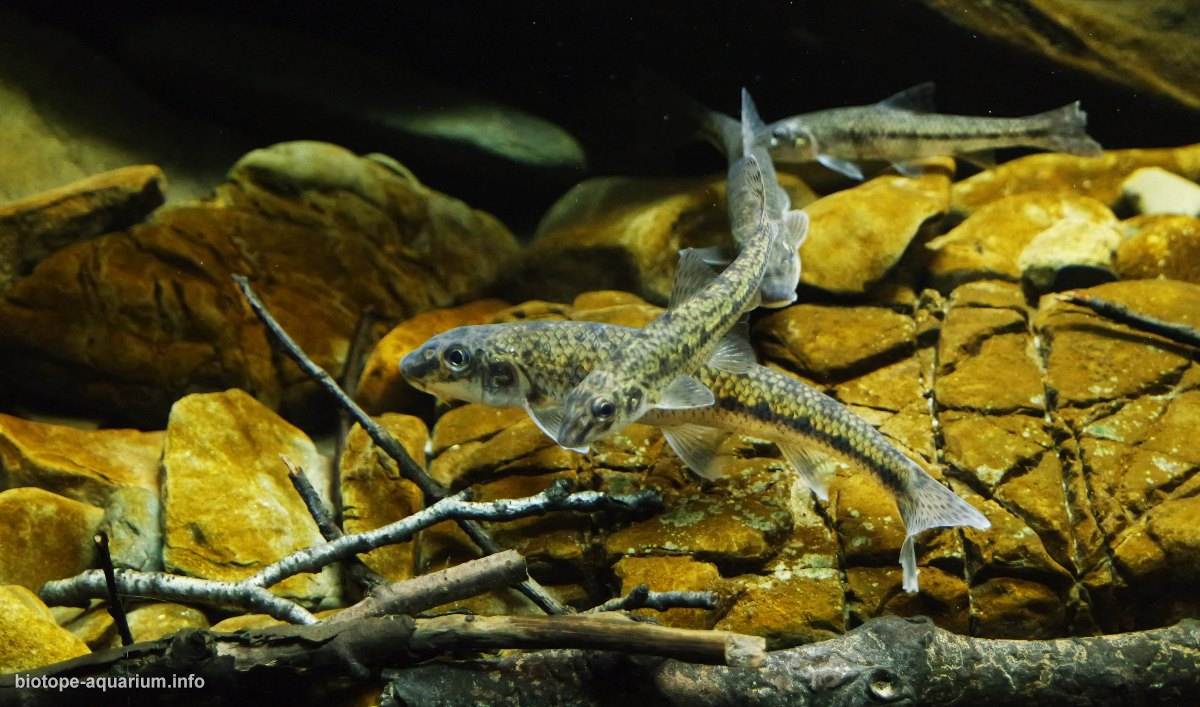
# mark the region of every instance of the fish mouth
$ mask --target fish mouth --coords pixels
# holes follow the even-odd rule
[[[440,367],[440,362],[434,352],[428,351],[413,351],[402,358],[399,365],[400,372],[409,384],[420,388],[425,378]]]

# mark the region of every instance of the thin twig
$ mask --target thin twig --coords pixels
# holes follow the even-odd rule
[[[343,536],[342,530],[327,511],[321,498],[307,478],[302,468],[296,465],[285,455],[279,455],[289,471],[289,479],[302,499],[318,527],[320,533],[326,541],[335,541]],[[355,556],[346,558],[343,563],[348,573],[363,590],[368,595],[377,588],[388,584],[388,580],[365,564],[359,557]]]
[[[108,596],[108,611],[114,621],[123,646],[134,644],[123,602],[118,592],[114,568],[111,556],[107,532],[101,531],[94,536],[94,542],[97,548],[105,581],[105,586]]]
[[[1185,325],[1172,323],[1141,313],[1134,311],[1123,305],[1087,294],[1076,292],[1058,294],[1059,299],[1086,307],[1107,318],[1133,327],[1145,331],[1163,336],[1176,342],[1200,348],[1200,333],[1195,328]]]
[[[527,577],[526,560],[514,550],[509,550],[380,588],[357,604],[328,618],[326,622],[341,622],[387,614],[414,614],[439,605],[472,597],[492,589],[515,585]]]
[[[643,608],[663,611],[674,608],[688,608],[712,610],[716,608],[718,600],[717,594],[712,592],[675,591],[663,592],[652,592],[647,584],[640,584],[624,596],[612,599],[598,606],[583,612],[588,614],[617,611],[626,611]]]
[[[338,383],[348,398],[353,399],[357,394],[357,390],[365,363],[367,350],[371,343],[369,335],[376,320],[374,306],[368,305],[361,312],[352,335],[343,368]],[[353,423],[346,409],[339,407],[337,414],[338,422],[333,461],[331,468],[333,480],[332,499],[335,510],[344,508],[341,496],[342,457],[350,430]],[[338,513],[338,523],[345,522]]]
[[[368,434],[378,447],[397,462],[401,476],[412,482],[422,491],[427,505],[446,497],[448,490],[429,476],[408,454],[401,444],[342,391],[330,375],[308,358],[300,348],[273,318],[244,276],[234,274],[233,279],[252,309],[263,323],[271,337],[298,366],[330,394],[338,403]],[[564,614],[570,611],[531,578],[516,587],[544,611],[551,614]],[[471,540],[486,554],[493,554],[504,550],[479,523],[464,519],[457,522]]]
[[[516,499],[502,499],[484,503],[469,502],[470,488],[408,517],[374,530],[356,534],[345,534],[336,540],[296,551],[239,582],[229,582],[183,577],[162,573],[142,573],[130,570],[116,571],[116,582],[121,594],[238,608],[265,613],[284,621],[306,624],[316,621],[308,611],[264,589],[299,573],[319,571],[322,567],[350,556],[409,539],[417,531],[444,521],[465,518],[494,521],[510,520],[562,510],[589,511],[613,509],[635,510],[658,505],[662,502],[655,492],[645,490],[626,495],[610,495],[593,491],[566,493],[570,484],[557,479],[548,489],[531,497]],[[47,582],[39,593],[44,602],[54,605],[81,605],[91,598],[107,596],[103,572],[88,570],[72,578]]]

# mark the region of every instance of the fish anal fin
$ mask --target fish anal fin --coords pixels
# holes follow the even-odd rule
[[[706,286],[717,276],[706,262],[705,257],[701,252],[695,249],[688,248],[681,251],[677,266],[671,294],[668,304],[668,311],[676,308]]]
[[[711,390],[697,379],[689,375],[679,375],[664,389],[660,398],[655,407],[665,409],[685,409],[710,406],[714,404],[715,397]]]
[[[836,472],[837,462],[820,452],[796,444],[776,443],[787,461],[822,502],[828,500],[828,488],[829,482]]]
[[[713,479],[719,476],[716,463],[717,453],[721,445],[730,434],[726,431],[693,424],[680,425],[662,428],[665,439],[682,461],[695,473],[707,479]]]
[[[817,157],[817,161],[827,168],[840,173],[854,180],[862,181],[864,176],[860,168],[852,161],[826,154],[822,154]]]
[[[747,316],[743,316],[729,331],[721,340],[715,352],[707,363],[710,367],[733,373],[745,373],[757,364],[757,358],[749,340],[749,324]]]
[[[898,92],[878,102],[878,105],[889,108],[919,113],[930,113],[935,111],[934,103],[935,83],[931,81],[926,81]]]

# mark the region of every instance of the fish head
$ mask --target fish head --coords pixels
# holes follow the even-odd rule
[[[400,363],[400,372],[412,386],[441,398],[462,400],[500,407],[520,405],[529,383],[511,357],[504,356],[504,348],[496,341],[501,331],[496,325],[460,327],[434,336],[418,348],[403,357]]]
[[[613,434],[641,417],[648,408],[646,391],[639,385],[622,381],[615,375],[605,370],[594,370],[568,395],[563,404],[563,416],[556,439],[561,446],[571,449],[585,449],[598,439]]]
[[[761,307],[776,308],[786,306],[797,299],[797,288],[801,273],[801,261],[797,251],[789,247],[783,240],[776,242],[766,266],[760,288],[761,296]]]
[[[806,162],[815,161],[820,154],[820,150],[814,132],[802,120],[794,119],[781,121],[771,127],[767,144],[770,151],[776,158],[791,162]]]

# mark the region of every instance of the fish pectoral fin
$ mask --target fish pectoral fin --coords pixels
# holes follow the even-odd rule
[[[818,162],[827,168],[840,173],[852,179],[862,181],[864,176],[860,168],[852,161],[828,155],[822,154],[817,157]]]
[[[726,431],[694,424],[684,424],[676,426],[662,428],[665,439],[677,456],[696,474],[710,480],[720,476],[716,468],[717,453],[721,445],[730,434]]]
[[[689,375],[679,375],[671,382],[663,392],[655,407],[665,409],[685,409],[712,406],[715,402],[715,397],[711,390],[697,379]]]
[[[675,309],[703,288],[717,276],[706,262],[704,257],[698,250],[689,248],[681,251],[677,266],[671,294],[668,304],[668,311]]]
[[[757,358],[749,340],[749,324],[748,317],[743,316],[720,341],[716,350],[706,364],[712,368],[733,373],[745,373],[757,364]]]
[[[982,169],[989,169],[996,166],[995,151],[989,149],[987,150],[981,150],[959,154],[959,158]]]
[[[534,407],[526,400],[523,408],[541,431],[557,443],[557,435],[564,416],[564,409],[560,406],[552,406]],[[574,449],[574,451],[584,452],[588,451],[587,446],[582,449]]]
[[[729,265],[731,261],[727,254],[725,249],[719,246],[706,247],[708,248],[693,249],[696,253],[700,255],[706,265],[719,267],[723,267]]]
[[[927,169],[927,165],[920,163],[893,162],[892,165],[896,172],[905,177],[914,178],[922,176]]]
[[[889,108],[919,113],[932,113],[935,109],[934,105],[935,83],[931,81],[927,81],[896,93],[880,101],[877,105]]]
[[[789,210],[783,217],[783,242],[793,249],[797,249],[803,244],[807,237],[810,224],[810,220],[806,212],[802,210]]]
[[[796,444],[776,443],[780,450],[787,461],[820,500],[828,501],[828,485],[836,470],[837,464],[834,460],[822,453]]]

